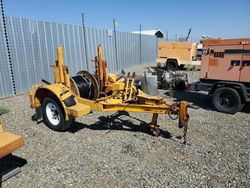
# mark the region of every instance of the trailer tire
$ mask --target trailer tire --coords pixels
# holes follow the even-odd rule
[[[74,121],[74,119],[71,119],[67,121],[65,121],[65,115],[61,105],[55,98],[51,97],[48,97],[44,98],[42,106],[43,108],[43,119],[46,126],[55,131],[61,132],[67,130]]]
[[[212,101],[214,106],[218,111],[231,114],[235,114],[235,113],[240,111],[243,109],[244,105],[238,92],[234,89],[229,87],[221,87],[223,88],[219,88],[214,91]]]
[[[176,60],[168,60],[166,63],[166,69],[172,71],[176,71],[178,69],[178,65]]]

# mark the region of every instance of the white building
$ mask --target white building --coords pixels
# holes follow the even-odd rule
[[[163,38],[164,37],[163,32],[159,29],[155,29],[151,30],[143,30],[142,29],[141,34],[155,36],[158,38]],[[133,33],[140,34],[140,31],[133,31],[135,32],[131,32]]]

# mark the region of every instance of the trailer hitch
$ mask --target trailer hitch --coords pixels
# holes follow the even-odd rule
[[[185,145],[187,141],[187,134],[189,117],[188,110],[189,106],[191,108],[195,108],[194,106],[190,104],[186,101],[182,101],[173,104],[169,106],[168,111],[168,116],[173,120],[177,120],[179,117],[179,125],[178,123],[179,128],[183,128],[184,132],[182,137],[184,141],[183,142]],[[153,113],[152,121],[149,124],[151,133],[155,136],[159,136],[160,134],[159,124],[158,126],[157,123],[158,115],[157,113]]]

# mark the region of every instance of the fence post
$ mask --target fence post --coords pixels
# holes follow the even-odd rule
[[[88,63],[89,63],[88,59],[88,55],[87,42],[86,33],[85,20],[84,13],[82,13],[82,25],[83,31],[84,45],[84,51],[85,55],[86,65],[87,71],[89,71],[89,68]]]
[[[139,51],[140,58],[140,66],[142,63],[142,42],[141,29],[141,25],[140,23],[139,30],[139,46],[140,50],[139,48],[140,52]]]
[[[14,74],[12,62],[10,49],[8,37],[7,30],[6,22],[5,18],[4,9],[3,0],[0,0],[0,4],[1,8],[2,19],[4,34],[5,41],[7,49],[8,56],[8,60],[10,69],[12,84],[12,88],[13,88],[14,95],[16,95],[16,87],[15,83]]]
[[[118,60],[118,53],[117,46],[116,31],[116,22],[114,18],[113,20],[113,26],[114,36],[114,40],[115,54],[115,58],[117,71],[119,71]]]

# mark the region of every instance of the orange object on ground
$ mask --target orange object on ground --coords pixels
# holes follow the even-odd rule
[[[18,135],[8,132],[4,131],[4,130],[1,123],[0,124],[0,158],[2,158],[8,155],[17,149],[23,146],[24,144],[24,140],[22,136]]]

